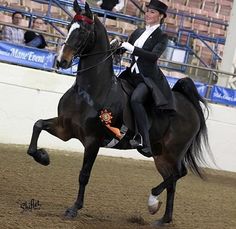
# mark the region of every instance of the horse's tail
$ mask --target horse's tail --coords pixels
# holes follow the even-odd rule
[[[175,91],[182,93],[185,97],[189,99],[194,106],[198,114],[200,122],[200,126],[199,130],[187,152],[184,158],[184,160],[186,164],[191,171],[199,176],[199,177],[204,178],[203,172],[200,166],[201,165],[205,165],[207,164],[203,156],[203,149],[206,149],[210,154],[210,148],[208,139],[208,135],[206,123],[206,119],[208,117],[209,113],[209,109],[206,100],[199,94],[195,85],[193,81],[189,78],[184,78],[177,81],[172,90]],[[207,113],[207,117],[205,118],[204,113],[204,109]],[[200,105],[202,104],[203,106]]]

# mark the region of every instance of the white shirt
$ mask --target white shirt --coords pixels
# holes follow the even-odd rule
[[[145,42],[150,36],[160,25],[161,24],[157,24],[157,25],[150,26],[146,26],[146,29],[145,30],[137,40],[135,41],[134,46],[140,48],[142,48]],[[136,73],[139,73],[139,70],[137,64],[135,63],[131,68],[131,72],[135,71],[134,70],[135,68]],[[137,61],[138,60],[138,56],[135,56],[135,60]]]

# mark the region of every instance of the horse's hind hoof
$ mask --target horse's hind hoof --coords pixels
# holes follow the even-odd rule
[[[148,207],[149,213],[153,215],[158,212],[162,204],[162,203],[159,199],[158,201],[159,196],[155,196],[151,194],[150,195],[148,201]]]
[[[50,159],[48,153],[42,148],[40,149],[38,149],[37,152],[32,155],[31,155],[34,159],[37,162],[45,166],[49,165],[50,163]]]
[[[157,227],[158,228],[162,226],[166,226],[171,225],[172,220],[168,219],[170,220],[162,218],[159,220],[158,220],[151,224],[153,228],[154,227]]]
[[[77,210],[76,210],[72,207],[70,208],[69,208],[65,211],[65,215],[64,213],[65,218],[70,219],[72,219],[76,217],[77,215]]]

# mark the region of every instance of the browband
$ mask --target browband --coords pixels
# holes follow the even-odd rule
[[[89,24],[93,24],[94,22],[94,21],[86,16],[78,14],[77,13],[74,17],[74,20],[79,21],[83,21]]]

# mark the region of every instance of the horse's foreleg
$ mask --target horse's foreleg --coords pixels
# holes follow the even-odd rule
[[[59,122],[57,118],[51,118],[53,119],[43,120],[39,120],[34,124],[33,131],[30,144],[27,153],[31,156],[39,163],[43,165],[49,165],[50,161],[48,153],[43,149],[37,149],[38,141],[39,136],[42,130],[44,130],[53,135],[63,140],[67,140],[71,137],[67,134],[69,133],[66,128],[66,125],[62,127]]]
[[[66,210],[65,215],[65,216],[69,218],[73,218],[77,216],[77,211],[83,207],[85,190],[86,186],[88,183],[90,176],[91,171],[95,160],[97,156],[99,149],[99,145],[96,143],[94,143],[89,146],[90,147],[85,147],[83,164],[82,168],[80,172],[79,179],[79,190],[76,201],[75,201],[74,205]]]

